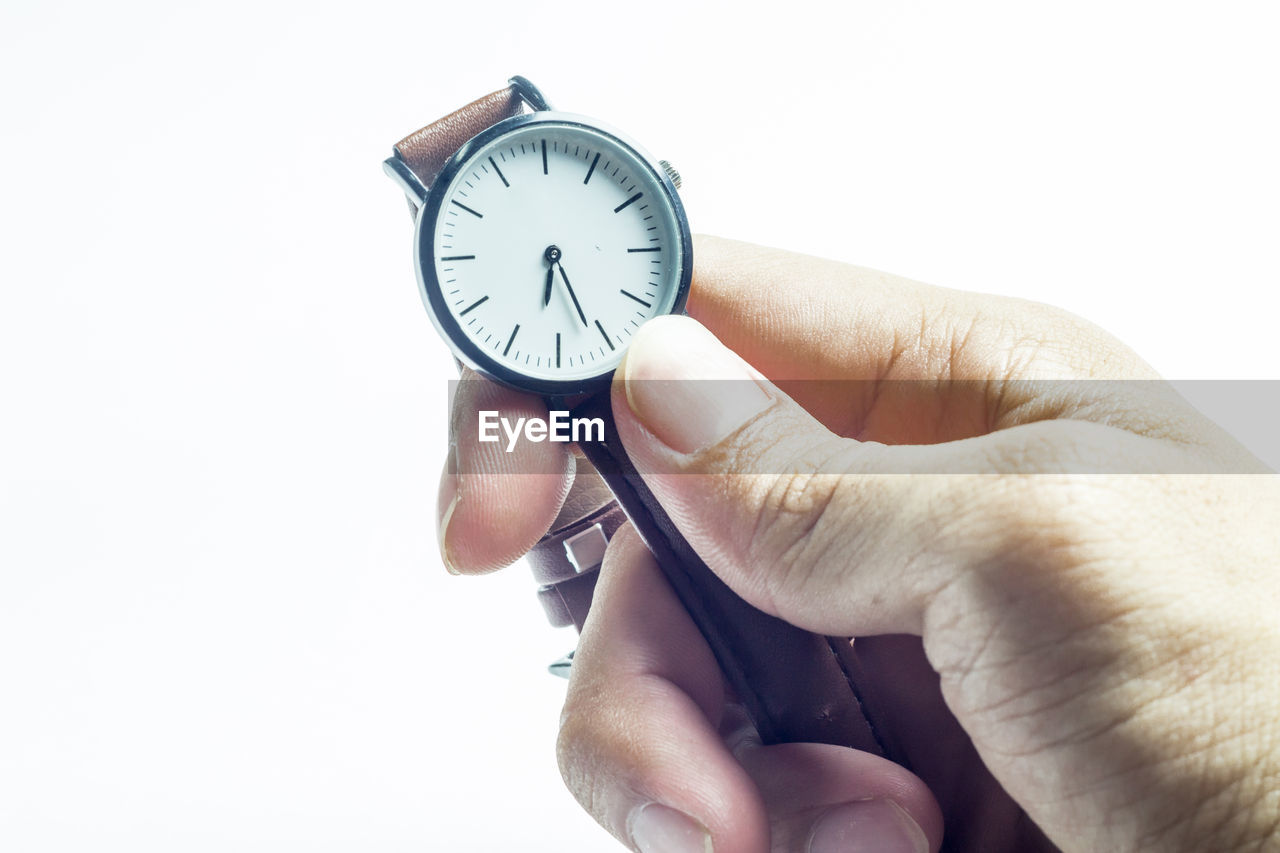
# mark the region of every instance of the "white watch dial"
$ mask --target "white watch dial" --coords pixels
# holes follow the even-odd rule
[[[432,260],[440,300],[470,344],[507,371],[540,380],[583,381],[614,370],[636,330],[649,318],[671,312],[680,286],[683,267],[681,225],[661,180],[635,151],[610,134],[568,120],[536,122],[517,127],[471,152],[442,194],[432,237]]]

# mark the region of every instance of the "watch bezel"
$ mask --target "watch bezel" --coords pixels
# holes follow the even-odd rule
[[[552,111],[541,111],[503,119],[464,143],[448,160],[432,184],[418,213],[415,228],[415,266],[420,295],[433,324],[458,359],[481,375],[509,387],[546,396],[567,396],[594,391],[608,384],[614,372],[614,367],[589,377],[564,380],[544,379],[527,375],[493,357],[470,338],[449,310],[436,271],[434,239],[436,224],[445,201],[445,192],[474,152],[500,137],[531,125],[544,124],[585,129],[606,135],[635,156],[661,188],[674,216],[680,244],[681,266],[675,299],[669,313],[678,314],[684,310],[692,277],[692,238],[687,218],[678,194],[668,175],[655,159],[626,135],[589,117]]]

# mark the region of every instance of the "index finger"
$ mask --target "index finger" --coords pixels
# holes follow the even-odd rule
[[[1102,329],[1063,310],[1019,299],[947,289],[849,264],[703,235],[695,242],[695,270],[688,311],[726,345],[800,403],[832,432],[890,443],[931,443],[983,434],[1028,400],[1010,395],[997,407],[997,395],[984,393],[1006,380],[1117,379],[1156,379],[1158,375],[1130,349]],[[1084,396],[1093,391],[1082,384],[1076,390]]]

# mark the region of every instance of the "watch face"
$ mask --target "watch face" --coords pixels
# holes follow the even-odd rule
[[[691,272],[690,237],[682,207],[668,178],[636,146],[580,117],[544,112],[505,120],[476,137],[454,156],[432,186],[418,224],[418,272],[425,302],[437,326],[461,359],[487,376],[522,389],[544,393],[574,393],[608,379],[640,325],[648,318],[683,310]]]

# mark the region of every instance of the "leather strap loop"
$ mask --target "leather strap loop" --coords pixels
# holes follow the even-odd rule
[[[548,533],[528,552],[527,559],[539,584],[553,585],[574,577],[591,566],[579,567],[570,562],[563,543],[599,523],[606,542],[626,520],[626,515],[614,500],[599,509],[582,518]]]
[[[538,599],[554,628],[572,625],[581,633],[592,603],[595,586],[599,576],[599,569],[595,568],[556,584],[540,587],[537,593]]]

